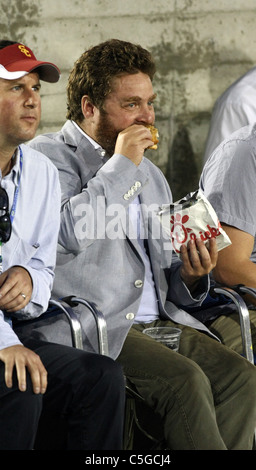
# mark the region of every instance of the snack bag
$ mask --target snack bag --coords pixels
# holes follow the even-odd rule
[[[185,197],[174,203],[162,206],[158,214],[163,227],[172,241],[173,248],[178,255],[180,254],[180,248],[182,244],[186,244],[191,240],[198,238],[202,240],[206,243],[211,238],[216,238],[216,240],[218,251],[230,245],[231,241],[219,222],[217,214],[209,202],[200,189],[194,193],[190,193]]]

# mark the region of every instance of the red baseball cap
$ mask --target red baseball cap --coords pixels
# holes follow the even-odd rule
[[[8,79],[11,80],[20,78],[33,71],[38,73],[40,79],[44,81],[54,83],[58,81],[60,77],[60,71],[57,66],[52,63],[43,61],[38,61],[30,48],[21,43],[17,43],[0,49],[0,78]]]

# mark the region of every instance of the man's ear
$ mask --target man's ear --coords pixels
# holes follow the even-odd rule
[[[95,107],[91,101],[88,95],[84,95],[81,100],[81,109],[83,114],[86,120],[87,119],[91,117],[95,115],[94,114]]]

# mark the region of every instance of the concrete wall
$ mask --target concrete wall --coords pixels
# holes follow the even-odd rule
[[[160,131],[161,141],[158,151],[151,151],[147,154],[164,171],[171,186],[176,199],[197,188],[198,180],[202,165],[202,156],[206,139],[212,107],[216,98],[236,79],[256,64],[256,34],[255,30],[256,8],[256,0],[42,0],[1,0],[0,28],[2,37],[23,42],[29,46],[39,58],[51,60],[62,69],[62,78],[58,84],[51,85],[42,83],[43,114],[39,133],[57,130],[65,122],[66,108],[66,83],[69,72],[74,62],[86,48],[113,37],[138,43],[147,48],[155,55],[158,71],[153,84],[158,95],[156,106],[156,123]]]

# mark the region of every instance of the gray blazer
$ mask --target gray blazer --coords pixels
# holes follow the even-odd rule
[[[172,201],[171,191],[163,174],[150,160],[145,157],[138,167],[122,155],[116,154],[106,161],[81,132],[68,120],[59,132],[36,137],[29,145],[47,155],[58,168],[62,192],[61,226],[59,236],[56,273],[52,295],[57,298],[72,294],[94,301],[103,312],[107,320],[110,356],[116,358],[119,354],[127,334],[134,321],[140,302],[145,271],[144,265],[137,239],[128,217],[128,208],[131,201],[139,194],[147,235],[147,247],[151,262],[159,304],[159,311],[161,319],[168,319],[200,329],[206,330],[205,326],[183,310],[182,307],[201,305],[209,286],[209,281],[207,275],[202,281],[202,293],[194,300],[179,276],[180,260],[172,253],[170,240],[164,235],[156,213],[157,208]],[[77,308],[84,330],[84,349],[97,351],[97,341],[94,320]],[[51,328],[47,329],[47,340],[49,337]],[[63,329],[64,325],[60,324],[59,329]],[[55,333],[52,340],[56,341]]]

